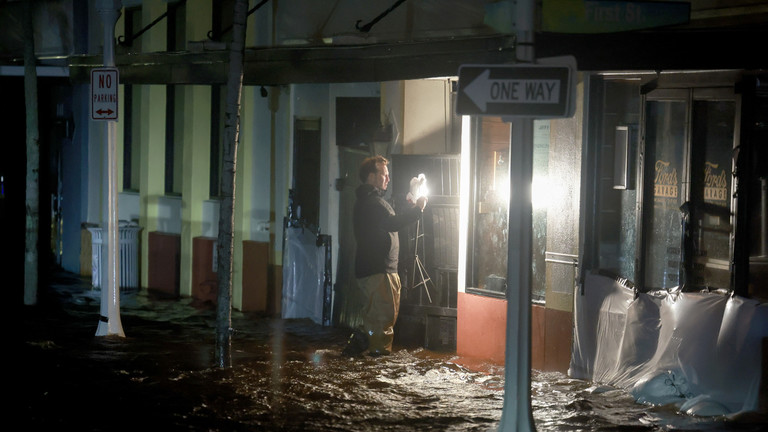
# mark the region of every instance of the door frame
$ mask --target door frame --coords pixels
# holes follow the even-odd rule
[[[724,100],[733,101],[735,107],[733,140],[732,149],[738,149],[740,132],[739,128],[741,116],[740,110],[741,104],[740,95],[734,91],[736,81],[731,74],[719,75],[699,75],[686,85],[684,81],[677,79],[672,79],[666,84],[657,79],[652,85],[646,86],[641,97],[642,106],[640,112],[641,130],[637,153],[637,187],[636,256],[635,275],[637,286],[644,290],[649,290],[646,286],[647,218],[651,213],[653,204],[653,191],[650,187],[648,176],[652,174],[653,164],[645,159],[648,154],[646,145],[648,117],[647,107],[649,102],[674,101],[685,102],[686,106],[684,138],[682,156],[682,169],[679,194],[681,202],[686,203],[691,201],[691,170],[693,143],[693,107],[695,101],[708,100]],[[731,197],[730,204],[731,212],[729,220],[731,231],[729,242],[729,262],[733,273],[735,223],[736,219],[737,199],[734,192],[736,188],[736,179],[733,175],[729,192]],[[736,173],[736,159],[731,157],[731,172]],[[681,267],[690,268],[691,262],[684,262],[681,255]],[[728,289],[734,290],[733,277]],[[687,254],[685,261],[692,260],[691,254]],[[681,237],[685,235],[681,227]],[[679,279],[679,283],[685,283]]]

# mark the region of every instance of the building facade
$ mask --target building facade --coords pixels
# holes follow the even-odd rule
[[[418,244],[419,230],[401,233],[404,295],[400,343],[454,351],[460,355],[503,363],[505,353],[509,181],[511,127],[506,118],[457,116],[458,70],[463,64],[513,64],[517,62],[511,2],[451,2],[436,9],[425,2],[410,2],[388,13],[389,2],[342,2],[345,7],[285,0],[252,4],[248,16],[237,166],[233,269],[233,308],[292,317],[308,317],[324,324],[352,326],[358,323],[350,261],[354,247],[348,224],[358,161],[378,152],[393,159],[391,200],[396,203],[410,177],[426,171],[434,190]],[[765,5],[746,1],[734,6],[691,1],[684,22],[666,22],[662,29],[558,30],[558,25],[578,18],[543,20],[535,35],[536,57],[574,56],[578,66],[573,117],[534,121],[532,195],[531,364],[535,369],[567,371],[573,365],[576,309],[591,274],[600,274],[638,292],[720,290],[760,301],[766,298],[765,127],[765,56],[728,49],[712,51],[714,44],[747,45],[765,35]],[[119,219],[139,226],[137,271],[140,289],[215,302],[215,275],[227,57],[232,1],[123,1],[116,32],[116,67],[120,73],[118,142]],[[90,230],[103,219],[105,127],[89,118],[90,70],[101,67],[103,30],[95,2],[43,2],[37,14],[38,74],[41,83],[45,158],[44,234],[51,239],[50,260],[66,270],[90,276],[94,257]],[[19,55],[12,49],[4,58],[2,87],[22,101]],[[19,205],[19,167],[3,166],[9,204]],[[51,17],[68,37],[55,43],[41,19]],[[597,2],[584,1],[582,21],[595,23]],[[291,295],[306,289],[313,294],[309,313]],[[306,274],[323,281],[306,285],[286,274]],[[311,252],[321,264],[295,258],[300,250]],[[544,18],[557,2],[543,2]],[[651,12],[643,2],[628,2],[639,10]],[[19,13],[18,5],[4,4],[5,11]],[[297,235],[308,230],[315,243]]]

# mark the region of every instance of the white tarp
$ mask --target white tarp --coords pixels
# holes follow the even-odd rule
[[[715,292],[682,293],[678,292],[636,293],[607,277],[589,274],[585,280],[584,295],[576,295],[574,309],[574,341],[569,376],[626,389],[640,402],[657,405],[676,404],[679,410],[694,415],[718,415],[757,410],[761,375],[762,339],[768,337],[768,305],[752,300]]]
[[[286,227],[284,240],[282,306],[282,318],[310,318],[315,322],[322,325],[323,321],[324,275],[325,251],[324,247],[318,247],[316,235],[310,231],[302,228]]]

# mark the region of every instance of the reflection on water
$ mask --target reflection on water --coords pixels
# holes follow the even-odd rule
[[[24,323],[26,342],[22,350],[20,376],[28,377],[18,393],[25,406],[23,417],[33,430],[56,428],[109,431],[160,428],[165,431],[238,431],[242,430],[379,431],[427,430],[440,431],[497,430],[503,406],[504,368],[488,364],[473,364],[454,355],[419,349],[400,349],[386,357],[345,358],[339,355],[346,336],[346,330],[321,327],[308,320],[284,320],[233,312],[233,367],[225,370],[213,367],[215,312],[211,306],[195,304],[192,300],[158,300],[139,293],[124,295],[121,301],[121,317],[127,338],[95,337],[100,293],[83,288],[79,283],[56,285],[53,297],[27,314]],[[722,419],[696,419],[679,415],[670,407],[654,408],[635,403],[626,392],[598,386],[557,373],[532,373],[532,409],[537,431],[620,430],[645,431],[690,430],[760,430],[759,423],[744,421],[736,423]]]

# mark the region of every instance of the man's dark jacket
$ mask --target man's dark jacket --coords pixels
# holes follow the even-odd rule
[[[397,215],[387,202],[382,198],[383,192],[368,184],[363,184],[357,188],[353,222],[356,244],[355,277],[360,278],[381,273],[397,273],[399,250],[398,231],[417,220],[421,214],[421,210],[414,206]]]

